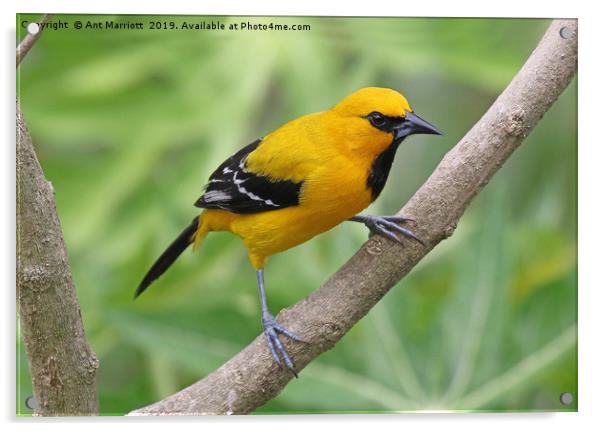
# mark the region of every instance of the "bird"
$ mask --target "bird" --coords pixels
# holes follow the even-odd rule
[[[420,134],[443,135],[440,130],[417,115],[402,94],[390,88],[366,87],[352,93],[327,110],[302,116],[287,123],[276,130],[242,148],[222,163],[209,177],[202,194],[193,205],[202,210],[152,265],[135,291],[136,298],[154,281],[161,276],[191,244],[195,250],[209,232],[227,231],[239,236],[246,247],[249,259],[256,272],[263,330],[272,359],[281,368],[285,367],[297,377],[294,363],[279,337],[285,337],[297,342],[303,342],[302,338],[278,323],[268,307],[264,269],[270,256],[305,242],[345,221],[363,222],[372,234],[379,234],[394,241],[400,241],[398,233],[423,243],[410,229],[401,225],[412,220],[401,216],[380,216],[360,214],[382,193],[398,148],[409,135]]]

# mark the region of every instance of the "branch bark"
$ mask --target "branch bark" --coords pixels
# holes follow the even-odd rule
[[[40,27],[39,31],[33,35],[28,33],[18,46],[16,50],[16,66],[18,67],[23,58],[25,57],[31,48],[39,38],[41,35],[45,24],[49,22],[52,17],[52,14],[45,14],[39,23]]]
[[[95,375],[99,364],[85,337],[81,315],[64,244],[60,223],[57,215],[52,185],[45,178],[34,149],[30,135],[17,101],[17,149],[16,153],[17,177],[17,303],[21,332],[27,353],[37,407],[34,413],[42,416],[75,415],[98,415]],[[17,49],[17,65],[35,41],[28,36],[23,40],[27,47]]]
[[[535,50],[517,75],[480,120],[444,158],[430,177],[399,213],[418,221],[417,235],[426,242],[426,248],[411,240],[399,245],[378,236],[372,237],[350,260],[316,291],[298,303],[280,313],[277,320],[309,342],[305,344],[284,341],[298,368],[302,369],[318,355],[331,348],[354,325],[404,276],[439,242],[452,235],[461,216],[469,204],[529,133],[570,82],[577,69],[577,20],[554,20]],[[228,414],[244,414],[252,411],[277,395],[291,379],[291,373],[279,369],[273,362],[263,336],[260,335],[247,347],[218,369],[200,381],[165,399],[149,406],[133,411],[129,415]]]

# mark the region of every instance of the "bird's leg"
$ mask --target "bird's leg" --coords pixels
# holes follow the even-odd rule
[[[361,223],[364,223],[373,234],[380,234],[397,242],[401,242],[398,236],[393,232],[396,231],[423,244],[425,243],[417,237],[412,231],[406,228],[399,226],[399,223],[410,221],[415,221],[412,219],[399,216],[382,216],[360,215],[356,215],[348,220]]]
[[[294,368],[294,364],[290,358],[284,346],[277,335],[281,334],[295,341],[303,341],[300,337],[290,331],[279,324],[274,317],[269,311],[267,304],[266,292],[264,284],[263,269],[257,270],[257,277],[261,304],[263,331],[266,338],[269,349],[276,363],[282,368],[281,356],[286,367],[298,378],[297,374]]]

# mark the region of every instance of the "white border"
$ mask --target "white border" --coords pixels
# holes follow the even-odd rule
[[[478,17],[482,16],[501,17],[575,17],[586,9],[571,2],[554,0],[545,2],[545,7],[535,2],[526,2],[522,0],[506,0],[502,2],[485,2],[470,0],[445,1],[441,0],[403,1],[372,0],[368,2],[343,2],[329,0],[309,2],[298,1],[266,0],[257,1],[207,0],[200,2],[192,2],[185,0],[158,1],[141,3],[133,0],[108,0],[100,2],[81,2],[75,6],[73,0],[53,0],[51,6],[36,0],[21,0],[18,6],[13,6],[14,11],[35,13],[46,12],[51,8],[53,12],[89,13],[176,14],[219,14],[242,15],[314,15],[371,16],[439,16]]]

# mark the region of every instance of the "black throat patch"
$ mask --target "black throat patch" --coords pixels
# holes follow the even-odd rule
[[[383,189],[387,180],[397,150],[402,140],[398,141],[394,141],[389,147],[376,157],[372,164],[370,172],[367,181],[367,187],[371,190],[372,200],[373,201],[379,196]]]

